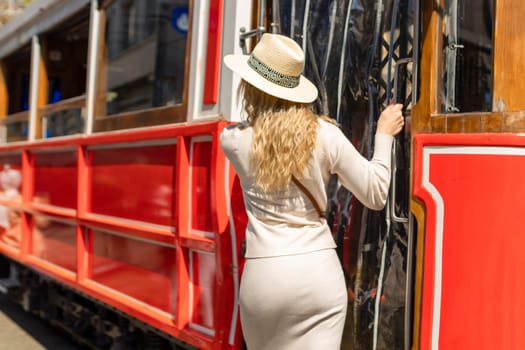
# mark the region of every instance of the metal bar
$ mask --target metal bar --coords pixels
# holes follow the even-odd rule
[[[97,0],[92,0],[91,7],[89,37],[89,47],[88,68],[88,72],[86,92],[87,97],[86,104],[86,118],[84,128],[85,133],[89,135],[93,133],[94,121],[95,120],[97,81],[97,62],[99,51],[100,25],[101,18]]]
[[[307,46],[308,26],[309,11],[310,5],[310,0],[306,0],[303,17],[302,41],[302,48],[304,53],[306,54],[307,50],[306,46]]]
[[[279,34],[281,30],[280,31],[281,26],[280,13],[280,0],[272,0],[272,23],[270,24],[271,28],[271,32],[274,33]]]
[[[36,136],[36,129],[38,114],[38,98],[40,79],[40,71],[41,49],[38,35],[32,36],[31,63],[30,88],[29,124],[29,134],[28,141],[34,141]]]
[[[265,28],[265,23],[266,5],[266,1],[264,0],[260,0],[259,17],[259,28]],[[260,38],[259,34],[258,33],[257,40],[257,42]]]
[[[459,110],[456,106],[455,90],[456,82],[456,71],[457,49],[461,46],[457,45],[458,35],[458,21],[457,14],[458,0],[450,0],[450,4],[448,14],[448,22],[446,34],[448,38],[448,44],[445,48],[446,70],[446,80],[445,103],[445,112],[459,112]]]
[[[397,163],[396,146],[397,142],[395,138],[392,150],[391,182],[390,191],[390,217],[393,222],[402,223],[408,223],[408,218],[397,216],[395,205],[397,201],[396,190],[397,184],[396,180],[397,170]],[[394,100],[397,101],[398,92],[397,89],[399,77],[399,67],[406,65],[412,62],[412,58],[406,58],[404,59],[398,60],[395,68],[394,83]]]

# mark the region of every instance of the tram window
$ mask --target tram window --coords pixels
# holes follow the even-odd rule
[[[87,7],[69,19],[42,35],[44,49],[42,54],[47,82],[39,82],[39,84],[47,84],[47,105],[39,109],[39,116],[42,120],[42,137],[44,138],[77,134],[83,132],[85,112],[85,99],[89,29],[89,7]]]
[[[17,51],[9,56],[4,60],[6,76],[7,88],[9,92],[8,103],[8,113],[9,115],[28,110],[29,108],[29,79],[31,55],[30,45],[28,45]]]
[[[492,107],[493,81],[493,50],[494,28],[494,0],[473,1],[459,0],[444,0],[442,56],[442,85],[441,108],[444,113],[458,113],[482,111],[491,111]]]
[[[106,115],[113,115],[159,107],[172,106],[183,103],[187,35],[188,31],[188,0],[114,0],[106,8],[105,52],[106,86],[100,87],[104,92],[105,110],[97,110],[97,118],[102,118]]]
[[[7,114],[7,117],[1,121],[6,127],[6,138],[7,142],[22,141],[26,140],[28,135],[29,105],[30,68],[31,56],[31,50],[28,44],[2,60],[2,74],[5,80],[7,95],[6,101],[8,106],[1,106],[2,110],[2,114]]]

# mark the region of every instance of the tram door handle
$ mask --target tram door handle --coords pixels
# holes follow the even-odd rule
[[[398,137],[396,137],[393,144],[391,158],[392,158],[391,165],[391,175],[390,204],[390,211],[391,221],[399,223],[408,223],[408,217],[398,216],[396,209],[397,197],[397,181],[398,163],[396,151],[397,146],[398,142]],[[397,61],[395,66],[394,85],[393,98],[394,102],[398,103],[399,93],[399,71],[400,67],[408,65],[413,62],[412,58],[405,58]],[[405,129],[407,126],[407,115],[411,112],[404,109],[403,114],[405,117]]]

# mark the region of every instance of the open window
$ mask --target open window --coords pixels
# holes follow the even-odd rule
[[[115,0],[104,2],[99,61],[98,67],[99,75],[94,131],[103,131],[165,124],[186,120],[186,99],[187,61],[190,20],[188,0]]]
[[[6,136],[7,142],[20,141],[26,140],[28,135],[29,106],[30,102],[29,96],[30,86],[30,73],[31,51],[30,45],[26,45],[13,53],[2,60],[2,74],[6,90],[5,105],[0,107],[2,109],[2,114],[7,116],[1,120],[6,129]]]
[[[86,7],[80,12],[41,35],[42,49],[42,58],[44,70],[39,78],[45,81],[40,81],[38,85],[46,89],[44,105],[38,111],[39,116],[36,135],[43,138],[69,135],[82,133],[84,129],[86,98],[85,99],[87,67],[87,58],[89,31],[89,7]]]

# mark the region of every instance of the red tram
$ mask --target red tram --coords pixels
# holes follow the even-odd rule
[[[371,157],[377,113],[394,99],[405,105],[406,127],[394,144],[391,194],[384,211],[368,211],[334,179],[329,186],[329,220],[347,280],[349,304],[342,349],[524,349],[525,312],[522,308],[525,239],[524,190],[520,176],[525,168],[525,100],[519,97],[525,86],[518,73],[524,68],[521,14],[525,12],[522,1],[408,0],[271,0],[36,0],[22,13],[0,27],[0,274],[0,289],[23,307],[75,336],[81,344],[93,349],[244,349],[236,299],[243,265],[241,249],[246,218],[239,184],[217,141],[225,125],[243,117],[235,96],[239,79],[223,68],[221,60],[225,54],[247,52],[264,31],[281,32],[299,42],[306,54],[305,74],[318,86],[320,95],[313,108],[337,120],[348,137],[364,157]]]

